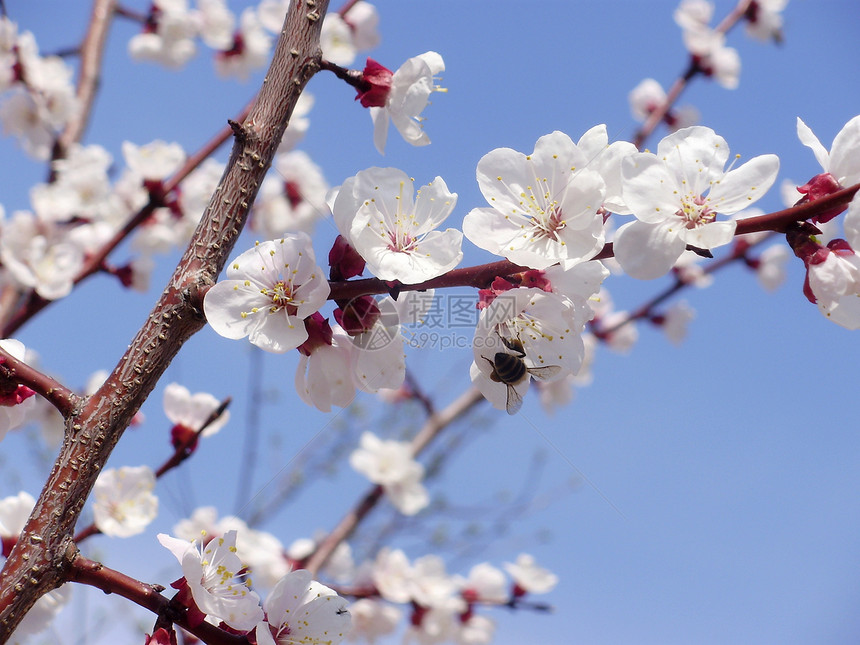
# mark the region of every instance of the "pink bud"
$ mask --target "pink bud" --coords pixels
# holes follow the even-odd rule
[[[335,319],[348,335],[355,336],[371,329],[380,316],[380,311],[373,296],[360,296],[350,301],[342,308],[335,309],[334,314]]]
[[[807,196],[801,202],[812,202],[827,196],[841,189],[841,184],[829,173],[822,173],[815,176],[802,186],[796,188],[799,192]],[[825,223],[829,221],[846,209],[846,205],[839,205],[813,217],[812,220],[817,223]]]
[[[477,309],[481,310],[487,308],[499,294],[511,289],[516,288],[517,285],[514,284],[501,277],[496,277],[489,289],[479,289],[479,300],[477,304]]]
[[[350,246],[343,236],[338,235],[329,254],[330,274],[330,280],[345,280],[362,274],[365,267],[365,261],[351,245]]]
[[[21,403],[36,393],[33,390],[23,385],[17,385],[14,390],[6,392],[0,392],[0,405],[10,407]]]
[[[332,346],[333,333],[327,319],[322,316],[318,311],[303,320],[308,334],[308,339],[296,349],[308,357],[318,348],[325,345]]]
[[[363,107],[385,107],[391,89],[393,72],[369,57],[362,75],[362,82],[363,89],[359,90],[355,100],[359,100]]]

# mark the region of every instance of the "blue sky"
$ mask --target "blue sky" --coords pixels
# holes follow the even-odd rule
[[[515,418],[485,408],[474,424],[476,437],[450,458],[432,491],[456,506],[492,508],[497,490],[520,490],[535,452],[545,456],[536,499],[551,498],[526,516],[512,518],[506,533],[471,560],[452,562],[462,574],[483,558],[497,565],[527,550],[562,579],[546,600],[557,608],[552,616],[499,612],[496,643],[856,643],[860,630],[856,609],[860,594],[860,440],[853,414],[859,337],[828,322],[801,296],[802,266],[794,261],[787,284],[774,294],[764,293],[748,270],[734,266],[720,273],[712,287],[683,294],[698,314],[682,347],[672,346],[657,329],[641,327],[639,342],[627,357],[599,349],[592,384],[567,408],[547,418],[532,395]],[[485,204],[474,179],[476,162],[489,150],[505,146],[530,153],[537,138],[558,128],[575,139],[592,126],[606,122],[611,138],[630,139],[636,127],[627,107],[627,92],[648,75],[668,86],[687,64],[679,30],[671,19],[675,2],[622,0],[529,3],[380,0],[382,45],[370,55],[393,69],[408,57],[434,49],[445,57],[444,94],[436,94],[425,115],[432,146],[412,149],[391,132],[385,158],[373,150],[370,118],[334,76],[321,74],[308,87],[316,99],[304,148],[334,185],[369,166],[397,166],[425,184],[439,174],[459,197],[452,226],[471,208]],[[271,494],[265,483],[320,433],[329,433],[347,418],[384,432],[369,396],[359,400],[367,415],[325,415],[309,409],[290,392],[297,356],[265,356],[253,363],[246,344],[221,339],[207,328],[188,344],[144,408],[149,423],[128,433],[108,465],[160,464],[168,450],[160,400],[163,385],[175,379],[193,390],[234,397],[234,420],[181,471],[159,485],[163,511],[148,533],[121,543],[95,537],[89,547],[109,565],[164,585],[180,575],[154,538],[199,504],[217,504],[225,514],[234,510],[237,462],[250,409],[246,402],[252,371],[260,370],[269,402],[260,406],[263,445],[249,490]],[[828,148],[836,132],[860,110],[858,5],[848,0],[791,0],[785,14],[785,41],[781,47],[749,40],[738,28],[728,39],[743,59],[740,86],[734,92],[697,78],[679,102],[693,105],[742,160],[774,152],[781,158],[780,176],[802,183],[820,171],[812,153],[795,138],[795,118],[800,115]],[[181,72],[130,63],[124,48],[135,26],[119,22],[111,36],[103,89],[86,142],[102,144],[118,158],[121,141],[175,140],[194,150],[243,106],[260,80],[217,82],[206,52]],[[171,269],[158,269],[150,295],[128,294],[107,278],[95,277],[22,331],[18,338],[41,353],[44,367],[78,386],[94,370],[115,364]],[[333,526],[365,484],[347,468],[309,487],[306,496],[263,525],[286,542]],[[43,51],[69,46],[82,32],[86,14],[67,2],[8,2],[7,10],[22,27],[34,31]],[[469,349],[417,351],[409,363],[439,406],[455,398],[468,384]],[[28,206],[27,188],[44,177],[44,167],[22,160],[11,139],[0,140],[4,181],[1,199],[7,213]],[[39,467],[14,468],[31,441],[10,435],[0,447],[2,496],[16,493],[21,481],[36,494]],[[619,308],[633,308],[666,285],[613,276],[606,284]],[[322,221],[314,244],[318,257],[325,257],[335,231]],[[414,558],[434,548],[412,536],[402,542]],[[94,621],[99,611],[79,600],[76,620]],[[466,243],[466,265],[494,258]],[[783,207],[774,190],[758,204],[769,212]],[[572,478],[580,483],[572,491],[556,494]],[[717,1],[718,18],[734,4]]]

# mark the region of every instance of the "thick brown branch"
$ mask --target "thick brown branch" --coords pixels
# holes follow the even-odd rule
[[[66,436],[59,456],[18,542],[10,554],[0,575],[0,642],[5,641],[38,597],[69,579],[70,561],[64,555],[72,543],[71,535],[82,508],[101,469],[121,435],[185,341],[205,324],[202,312],[202,291],[214,282],[229,257],[279,143],[300,93],[319,66],[319,33],[328,0],[310,2],[293,1],[260,94],[247,119],[240,126],[228,165],[190,244],[149,317],[103,386],[68,420]]]

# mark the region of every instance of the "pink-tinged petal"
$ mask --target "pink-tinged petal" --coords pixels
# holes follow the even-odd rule
[[[622,226],[616,233],[614,243],[614,254],[625,273],[635,278],[645,280],[657,278],[667,273],[684,251],[686,244],[679,236],[679,232],[672,223],[652,224],[635,221]]]
[[[658,146],[657,157],[665,161],[675,174],[680,178],[685,178],[692,189],[700,194],[704,191],[710,181],[722,175],[729,153],[729,148],[725,140],[709,128],[702,126],[693,126],[676,131],[662,139]],[[702,186],[701,190],[695,189]]]
[[[680,237],[688,244],[703,249],[713,249],[730,243],[733,239],[737,224],[736,220],[728,220],[726,221],[717,221],[699,226],[692,229],[681,229]]]
[[[746,208],[762,197],[773,184],[777,176],[779,168],[779,158],[772,153],[755,157],[739,167],[727,173],[724,177],[714,184],[708,196],[709,205],[719,213],[728,214],[733,214]]]
[[[798,116],[797,121],[797,132],[800,142],[812,150],[815,157],[825,172],[829,172],[831,162],[829,154],[809,127]]]
[[[256,324],[254,310],[266,310],[271,304],[271,300],[262,294],[257,286],[250,282],[237,280],[225,280],[211,287],[204,299],[204,311],[208,323],[218,334],[230,339],[239,339],[247,336]]]
[[[676,178],[661,159],[649,153],[637,153],[625,158],[622,163],[623,199],[627,206],[640,221],[651,223],[660,223],[672,216],[680,207],[679,193],[684,194]]]
[[[860,182],[860,114],[850,120],[835,137],[831,148],[829,172],[835,176],[845,187]]]

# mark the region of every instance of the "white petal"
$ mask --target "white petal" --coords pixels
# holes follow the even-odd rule
[[[637,220],[622,226],[616,233],[614,243],[615,256],[624,271],[632,277],[645,280],[659,277],[668,273],[685,248],[685,243],[679,236],[677,230],[673,229],[671,223],[657,224],[648,224]]]
[[[679,196],[681,189],[676,178],[661,159],[650,153],[637,153],[627,157],[622,161],[623,199],[627,206],[640,221],[652,223],[663,222],[681,207]]]
[[[850,120],[835,137],[831,150],[829,172],[835,176],[839,182],[843,182],[846,187],[860,182],[860,140],[860,114]]]
[[[845,238],[849,244],[856,252],[860,251],[860,199],[854,198],[849,204],[843,223]]]
[[[375,147],[380,154],[384,155],[385,148],[387,140],[387,135],[389,127],[389,114],[387,110],[381,107],[372,107],[369,108],[374,128],[373,138]]]
[[[798,116],[797,121],[797,131],[798,137],[802,144],[810,148],[813,152],[817,160],[825,172],[829,172],[830,164],[830,155],[809,127]]]
[[[779,160],[777,156],[772,154],[756,156],[738,168],[732,170],[717,182],[708,195],[708,199],[713,208],[722,214],[733,214],[749,206],[762,197],[773,184],[777,176],[779,168]]]
[[[733,239],[737,224],[736,220],[729,220],[725,221],[718,221],[698,226],[692,229],[681,229],[680,237],[687,244],[703,249],[712,249],[724,245],[729,244]]]
[[[214,285],[206,294],[204,301],[204,311],[208,323],[219,335],[231,339],[239,339],[247,336],[256,325],[254,309],[263,310],[267,309],[271,303],[270,299],[260,293],[259,288],[240,280],[225,280]],[[248,314],[243,317],[242,312]]]
[[[415,199],[414,216],[420,223],[415,235],[422,234],[435,229],[449,216],[456,206],[458,194],[449,192],[446,184],[442,178],[437,176],[434,180],[427,185],[420,188]]]
[[[677,131],[665,137],[658,145],[657,156],[664,160],[679,178],[686,178],[693,191],[702,194],[709,182],[722,175],[729,153],[729,148],[725,140],[711,129],[704,126],[692,126]]]

